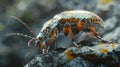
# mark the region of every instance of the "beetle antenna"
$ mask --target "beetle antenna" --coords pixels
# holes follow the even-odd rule
[[[13,35],[26,37],[26,38],[30,38],[30,39],[34,37],[30,36],[29,36],[25,34],[19,33],[8,33],[10,34],[6,34],[6,36],[13,36]]]
[[[15,19],[24,25],[30,32],[32,34],[35,36],[34,32],[33,32],[29,26],[24,22],[22,21],[18,18],[14,16],[10,16]]]
[[[30,47],[30,43],[33,41],[35,41],[35,38],[33,38],[29,40],[27,45],[29,46],[27,47]]]
[[[25,35],[27,34],[17,33],[9,33],[11,34],[6,34],[6,36],[15,36],[13,35],[18,36],[24,36],[22,37],[30,38],[30,40],[29,40],[27,45],[28,45],[29,48],[31,42],[35,40],[37,38],[35,38],[31,36]],[[26,55],[25,58],[29,55],[36,46],[35,44],[34,48],[33,46]]]

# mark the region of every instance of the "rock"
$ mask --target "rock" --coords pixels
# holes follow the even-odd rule
[[[74,10],[72,9],[78,10],[82,9],[83,10],[90,10],[90,11],[95,9],[96,5],[96,0],[89,0],[91,1],[87,0],[71,0],[73,1],[67,0],[60,0],[57,2],[61,4],[59,5],[63,7],[61,8],[67,9]]]
[[[115,4],[115,1],[113,0],[97,0],[97,9],[105,10],[103,11],[109,10],[110,6]]]
[[[66,67],[74,67],[72,66],[81,67],[101,67],[114,66],[114,65],[118,66],[118,64],[120,61],[119,62],[119,57],[120,55],[115,53],[120,53],[120,45],[118,44],[101,44],[91,47],[87,46],[77,47],[71,47],[67,49],[63,52],[61,53],[55,52],[51,52],[46,55],[41,54],[38,56],[37,56],[31,61],[26,65],[25,66],[25,67],[29,66],[30,67],[34,65],[35,67],[39,66],[44,67],[55,67],[59,66]],[[68,55],[69,54],[66,54],[69,49],[70,53],[70,56],[72,53],[72,56],[75,55],[77,56],[74,56],[73,60],[69,60]]]
[[[114,28],[116,25],[118,21],[116,17],[117,16],[113,16],[109,18],[105,21],[103,26],[104,26],[106,32],[111,30],[114,29]]]
[[[69,62],[65,65],[62,67],[94,67],[94,65],[92,64],[80,57],[78,57]]]
[[[119,36],[120,31],[120,27],[117,27],[117,28],[109,33],[104,35],[104,37],[105,39],[115,41],[116,43],[120,43],[120,34]]]
[[[116,3],[114,7],[113,15],[120,16],[120,6],[119,2],[120,2],[119,0],[116,0]]]

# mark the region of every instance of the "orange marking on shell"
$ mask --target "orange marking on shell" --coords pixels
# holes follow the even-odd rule
[[[80,20],[77,24],[76,28],[77,28],[79,32],[83,27],[83,22],[81,21]]]
[[[75,55],[71,53],[71,51],[67,49],[65,52],[65,54],[67,58],[69,61],[74,59],[75,58],[77,57]]]
[[[70,21],[71,23],[74,22],[72,23],[76,22],[76,23],[80,20],[77,18],[70,18]]]
[[[92,18],[93,22],[97,21],[96,20],[96,18]]]
[[[92,18],[92,21],[101,25],[102,24],[104,23],[100,20],[100,19],[96,17],[97,18]]]
[[[77,18],[67,18],[59,20],[60,23],[64,23],[68,22],[72,23],[77,22],[80,20]]]
[[[103,24],[102,20],[101,22],[100,20],[99,18],[97,22],[100,24]]]

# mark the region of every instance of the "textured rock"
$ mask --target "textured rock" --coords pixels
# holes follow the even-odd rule
[[[91,1],[87,0],[71,0],[73,1],[67,0],[60,0],[58,1],[63,8],[73,10],[73,9],[76,10],[81,10],[79,9],[86,10],[94,10],[96,6],[96,0],[89,0]]]
[[[69,62],[65,65],[62,67],[93,67],[95,66],[82,58],[78,57]]]
[[[113,16],[109,18],[104,22],[105,31],[109,31],[113,29],[114,29],[114,28],[116,25],[118,21],[116,17],[114,16]]]
[[[99,67],[114,66],[114,65],[118,66],[119,61],[120,63],[119,58],[119,54],[115,54],[118,53],[120,53],[120,45],[118,44],[99,44],[101,45],[97,45],[92,47],[87,46],[83,46],[78,48],[76,47],[72,47],[65,50],[70,50],[71,54],[75,54],[77,55],[75,59],[71,60],[71,61],[67,59],[66,51],[61,53],[55,52],[51,52],[46,55],[41,54],[33,59],[33,60],[28,63],[25,67],[30,66],[28,67],[33,67],[35,64],[35,67],[39,66],[44,67],[54,67],[58,66],[69,67],[77,66],[75,67]],[[107,62],[108,61],[110,62]]]
[[[117,27],[117,28],[109,33],[104,35],[105,40],[106,39],[115,41],[116,43],[120,43],[120,34],[119,36],[120,31],[120,27]]]

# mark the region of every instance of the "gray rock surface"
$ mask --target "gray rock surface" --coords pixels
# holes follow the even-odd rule
[[[46,55],[41,54],[38,56],[37,56],[31,61],[27,64],[26,65],[25,67],[34,67],[35,64],[35,67],[39,66],[44,67],[55,67],[59,66],[66,67],[75,67],[73,66],[78,67],[100,67],[119,66],[120,60],[119,61],[120,57],[119,59],[120,55],[115,53],[120,53],[120,45],[118,44],[101,44],[91,47],[87,46],[77,47],[71,47],[67,49],[65,49],[67,50],[61,53],[55,52],[51,52]],[[71,54],[73,54],[77,55],[76,58],[75,58],[72,60],[71,61],[67,59],[66,51],[69,50],[70,50]]]

